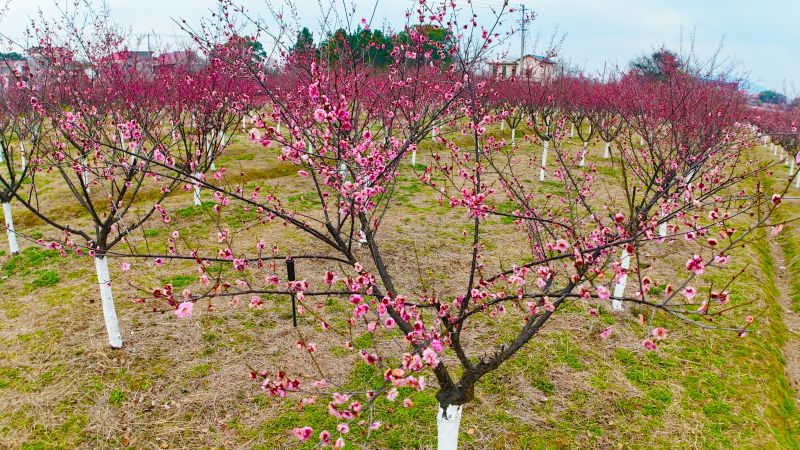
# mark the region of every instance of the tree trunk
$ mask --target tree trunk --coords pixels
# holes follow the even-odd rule
[[[545,170],[547,162],[547,157],[549,145],[549,141],[544,141],[543,151],[542,156],[542,164],[541,164],[539,180],[544,182],[545,176]]]
[[[605,144],[604,155],[604,159],[608,159],[610,156],[610,142],[606,142]]]
[[[206,157],[211,160],[210,169],[211,170],[215,172],[216,168],[212,154],[210,143],[207,139],[206,144]]]
[[[617,298],[623,298],[627,281],[627,271],[630,267],[631,257],[626,248],[623,248],[621,258],[621,266],[623,270],[623,274],[614,289],[613,295],[615,299],[612,300],[612,311],[621,311],[623,308],[623,302]]]
[[[8,202],[3,202],[2,206],[8,240],[9,248],[11,255],[16,255],[20,252],[14,227],[13,221],[11,204]]]
[[[100,287],[101,300],[104,318],[109,341],[112,348],[121,348],[123,344],[116,313],[111,286],[110,276],[108,266],[108,260],[106,256],[97,256],[95,261],[98,283]]]
[[[416,161],[417,155],[416,149],[415,148],[412,152],[411,159],[411,165],[414,166],[416,165]]]
[[[505,128],[505,121],[501,121],[501,130],[502,132]]]
[[[570,138],[573,138],[575,133],[575,126],[573,122],[571,125],[570,136]]]
[[[517,129],[513,128],[511,130],[511,144],[512,146],[515,145],[515,135],[516,130]]]
[[[201,206],[202,202],[201,203],[200,192],[200,187],[199,182],[195,182],[194,185],[194,192],[193,197],[195,206]],[[199,179],[200,175],[199,173],[194,173],[193,176],[195,179]]]
[[[437,417],[437,450],[457,450],[458,446],[458,437],[460,424],[462,413],[462,405],[449,405],[445,411],[439,405]]]
[[[581,159],[579,165],[580,167],[584,167],[585,163],[585,159],[587,151],[588,141],[584,141],[581,155]]]

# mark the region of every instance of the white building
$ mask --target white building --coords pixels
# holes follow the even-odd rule
[[[513,77],[520,77],[529,78],[535,81],[542,81],[552,77],[555,71],[556,65],[555,61],[543,56],[538,55],[528,54],[518,60],[505,62],[490,62],[491,71],[494,75],[502,79],[507,79]]]

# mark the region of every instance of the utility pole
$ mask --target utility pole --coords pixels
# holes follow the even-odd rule
[[[522,6],[522,31],[520,34],[520,41],[519,58],[520,64],[522,64],[522,60],[525,56],[525,3]],[[519,68],[522,70],[522,67]]]

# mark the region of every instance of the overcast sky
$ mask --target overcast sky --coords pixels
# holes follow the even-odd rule
[[[787,89],[792,96],[800,92],[800,0],[764,0],[754,1],[732,0],[528,0],[523,3],[538,16],[528,32],[529,52],[540,51],[554,33],[566,34],[559,57],[590,72],[601,72],[605,64],[624,66],[633,58],[662,44],[670,48],[688,47],[689,36],[694,35],[694,48],[700,58],[708,58],[723,43],[722,56],[739,61],[753,84],[779,90]],[[135,33],[155,33],[161,41],[186,39],[172,19],[180,18],[195,24],[217,6],[217,0],[107,0],[115,20],[132,28]],[[48,17],[57,14],[56,0],[9,0],[9,9],[0,22],[0,32],[18,38],[24,34],[24,29],[40,7]],[[379,0],[379,5],[373,24],[374,28],[385,22],[400,28],[404,22],[403,13],[410,3],[403,0]],[[319,21],[320,11],[318,0],[295,0],[302,22],[313,30]],[[254,13],[265,12],[264,0],[239,0]],[[370,16],[374,0],[357,0],[359,15]],[[473,0],[480,10],[492,4],[499,4],[501,0]],[[509,49],[515,55],[520,49],[516,41]],[[279,7],[284,0],[270,0],[274,6]],[[538,35],[541,48],[532,48]],[[58,0],[58,4],[64,5],[66,0]]]

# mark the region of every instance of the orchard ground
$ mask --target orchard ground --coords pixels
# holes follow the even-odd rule
[[[248,377],[250,369],[281,369],[310,375],[309,360],[293,348],[298,333],[291,327],[291,310],[287,298],[266,298],[262,309],[248,309],[249,298],[231,306],[227,297],[213,300],[213,312],[198,302],[190,319],[180,320],[170,311],[151,312],[152,302],[138,303],[152,289],[170,283],[178,290],[199,285],[193,265],[173,262],[157,268],[151,260],[125,258],[133,267],[123,274],[120,259],[112,259],[113,288],[126,344],[122,350],[111,350],[107,344],[91,258],[64,257],[23,240],[21,256],[0,255],[0,448],[296,448],[299,444],[288,434],[293,426],[311,424],[317,429],[336,427],[321,405],[301,406],[298,398],[282,400],[265,397]],[[757,237],[757,245],[736,259],[751,262],[731,290],[734,296],[752,300],[757,326],[743,339],[731,333],[708,331],[659,316],[659,324],[670,329],[670,336],[653,353],[640,348],[651,312],[629,307],[618,315],[603,307],[598,318],[586,321],[586,308],[574,303],[561,309],[556,319],[512,360],[478,384],[476,402],[466,405],[461,430],[462,448],[800,448],[800,416],[797,405],[798,347],[795,314],[800,313],[800,225],[790,223],[777,239],[765,231]],[[465,217],[436,201],[414,174],[429,162],[430,139],[421,146],[417,167],[404,166],[395,194],[396,212],[381,225],[393,244],[385,250],[389,265],[397,253],[414,251],[427,272],[423,278],[416,267],[398,267],[402,286],[417,286],[421,278],[443,292],[449,286],[436,284],[459,278],[439,274],[466,271]],[[313,250],[314,244],[278,222],[251,230],[253,212],[231,207],[217,223],[209,203],[193,208],[191,194],[177,190],[164,204],[175,220],[169,227],[148,225],[136,245],[139,252],[164,253],[171,230],[180,229],[180,241],[213,255],[218,227],[229,228],[239,242],[263,241]],[[294,166],[277,162],[277,148],[265,149],[238,138],[217,162],[232,174],[244,171],[249,182],[277,190],[300,210],[313,208],[314,197]],[[411,449],[435,447],[435,388],[420,392],[401,392],[417,405],[407,410],[399,399],[372,419],[382,421],[383,431],[370,438],[369,448]],[[355,361],[348,350],[304,316],[299,328],[326,350],[321,362],[356,384],[359,379],[381,376],[373,368]],[[512,236],[488,232],[487,259],[503,260],[524,252]],[[80,221],[80,209],[61,204],[63,185],[54,182],[41,189],[41,196],[68,221]],[[18,231],[31,237],[56,236],[32,215],[14,205]],[[587,162],[596,162],[601,177],[614,177],[620,161],[602,159],[603,142],[591,143]],[[489,346],[496,337],[477,326],[467,339]],[[655,266],[680,267],[684,262],[666,255],[650,255]],[[298,261],[298,278],[321,273]],[[558,193],[561,183],[546,181],[540,184],[542,192]],[[800,213],[800,201],[787,199],[782,207]],[[344,301],[329,299],[327,307],[348,309]],[[524,151],[541,153],[541,145],[525,142]],[[763,159],[772,155],[761,146],[751,151]],[[615,332],[605,341],[598,334],[609,325]],[[567,145],[573,153],[581,146],[575,138]],[[538,167],[530,167],[529,180],[538,176]],[[730,266],[729,277],[744,264]]]

